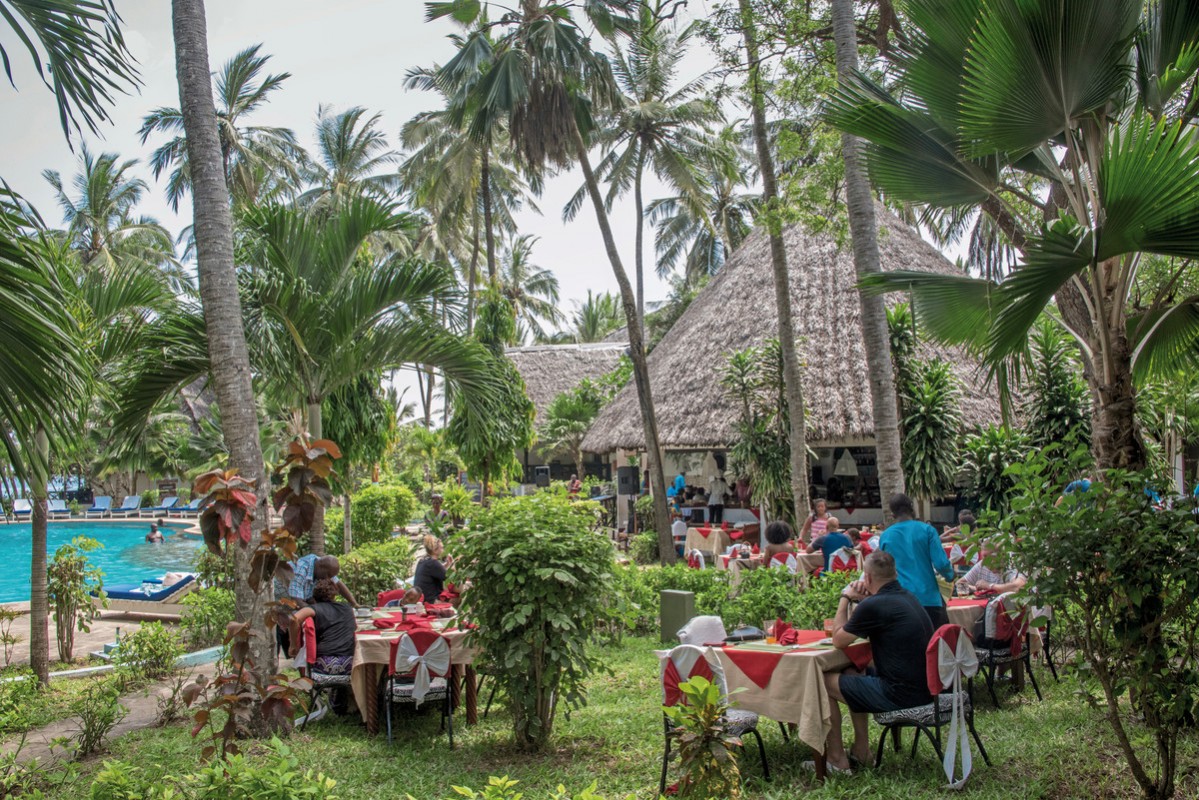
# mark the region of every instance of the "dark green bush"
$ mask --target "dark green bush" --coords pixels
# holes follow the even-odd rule
[[[44,691],[30,669],[22,667],[15,670],[5,672],[5,678],[15,678],[0,684],[0,733],[19,732],[26,731],[45,722],[44,716],[48,693]],[[21,680],[14,680],[20,676],[28,676]]]
[[[372,605],[377,593],[395,588],[396,579],[408,579],[412,575],[413,559],[412,546],[406,537],[398,537],[385,542],[365,544],[340,557],[341,567],[339,578],[346,583],[360,603]]]
[[[227,624],[233,620],[235,615],[235,596],[232,590],[214,586],[198,589],[184,596],[181,601],[185,608],[182,614],[181,623],[185,638],[192,647],[207,647],[220,644],[223,640]]]
[[[516,743],[522,749],[541,750],[549,740],[559,701],[575,707],[586,702],[586,679],[598,666],[586,647],[611,604],[613,551],[608,537],[594,530],[595,514],[588,504],[573,503],[549,492],[494,501],[491,508],[478,511],[470,529],[457,540],[455,581],[472,580],[472,587],[463,595],[463,608],[467,619],[480,625],[473,635],[475,644],[492,657],[499,682],[511,699]]]
[[[121,639],[114,657],[118,670],[134,679],[158,679],[168,674],[174,669],[176,661],[183,651],[179,636],[173,629],[163,626],[161,622],[144,622],[138,630]]]
[[[344,510],[342,506],[330,506],[325,509],[324,524],[326,553],[340,555],[344,550]],[[358,541],[357,530],[353,530],[352,535],[355,541],[351,544],[364,544],[369,542]]]
[[[630,556],[635,563],[643,565],[655,564],[659,563],[660,557],[659,542],[656,534],[652,529],[635,534],[630,543]]]
[[[353,495],[351,506],[351,526],[355,546],[386,541],[391,538],[394,528],[407,525],[417,508],[416,498],[407,487],[400,485],[384,485],[380,484],[366,487]]]

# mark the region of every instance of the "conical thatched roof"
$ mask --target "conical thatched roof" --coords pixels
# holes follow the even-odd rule
[[[596,343],[592,344],[540,345],[506,349],[505,354],[513,362],[526,384],[527,393],[536,410],[536,426],[544,423],[544,411],[557,395],[574,388],[585,378],[596,379],[613,370],[628,347],[626,343]]]
[[[649,356],[649,369],[662,447],[669,449],[727,448],[735,441],[737,411],[717,383],[728,352],[759,344],[778,335],[768,236],[756,229],[703,290]],[[792,281],[792,310],[797,333],[810,443],[819,444],[849,443],[873,438],[873,422],[854,266],[850,246],[839,249],[831,235],[807,233],[800,225],[790,225],[784,232]],[[959,270],[915,231],[878,206],[882,268],[959,274]],[[592,453],[645,448],[636,389],[630,382],[600,414],[583,444]],[[978,365],[958,349],[926,345],[922,357],[950,360],[962,385],[961,410],[966,426],[1000,421],[999,401],[994,390],[984,390]]]

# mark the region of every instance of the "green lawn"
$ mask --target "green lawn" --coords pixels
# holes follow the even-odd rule
[[[622,646],[601,648],[612,674],[593,678],[590,706],[559,719],[552,752],[534,758],[514,751],[509,745],[508,716],[502,707],[474,729],[458,728],[454,752],[439,733],[436,712],[404,719],[396,745],[390,748],[384,737],[368,740],[357,720],[324,719],[292,737],[291,745],[305,767],[317,768],[336,780],[341,798],[390,800],[410,794],[419,800],[438,800],[452,795],[450,785],[482,786],[490,775],[507,775],[521,781],[528,800],[538,800],[559,784],[576,791],[597,780],[600,792],[611,799],[634,792],[640,799],[654,796],[662,746],[654,640],[628,638]],[[988,769],[976,755],[976,769],[967,792],[972,798],[1121,798],[1139,795],[1100,716],[1075,697],[1069,683],[1055,684],[1045,671],[1045,702],[1037,703],[1029,687],[1022,696],[1007,698],[1002,711],[980,710],[976,724],[995,765]],[[776,725],[764,724],[763,730],[775,778],[763,783],[755,753],[741,760],[749,798],[784,798],[809,789],[815,798],[938,798],[960,796],[941,788],[945,779],[926,742],[913,762],[888,750],[883,769],[835,779],[819,788],[799,765],[809,754],[792,744],[784,744]],[[123,758],[167,777],[193,771],[200,746],[182,725],[141,731],[116,741],[105,758]],[[1178,798],[1199,797],[1199,734],[1193,734],[1180,746]],[[48,796],[75,799],[81,796],[77,788]],[[99,768],[98,760],[85,766],[86,772]]]

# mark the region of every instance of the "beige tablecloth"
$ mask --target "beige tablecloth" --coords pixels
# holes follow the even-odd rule
[[[685,544],[685,554],[693,550],[698,550],[706,554],[721,554],[733,543],[729,533],[719,528],[711,529],[709,535],[705,537],[697,528],[688,526]]]
[[[384,672],[389,664],[391,643],[399,638],[401,633],[388,631],[380,634],[361,633],[355,637],[355,648],[351,676],[351,686],[355,701],[365,720],[370,704],[369,700],[377,695],[371,689],[371,681],[377,681],[381,666]],[[468,631],[455,630],[443,633],[450,647],[452,664],[468,665],[473,662],[476,651],[469,646]]]
[[[968,632],[973,632],[974,626],[978,619],[982,617],[985,609],[985,605],[971,605],[955,607],[950,600],[948,610],[949,623],[961,626]]]

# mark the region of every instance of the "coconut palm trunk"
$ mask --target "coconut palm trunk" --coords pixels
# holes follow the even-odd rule
[[[497,267],[495,251],[495,239],[493,223],[492,200],[490,172],[490,157],[488,144],[484,143],[481,149],[481,196],[483,208],[488,276],[488,284],[490,288],[496,285],[497,277]]]
[[[635,271],[637,311],[643,339],[645,335],[644,276],[644,257],[643,253],[644,223],[643,178],[645,163],[645,152],[643,146],[638,156],[634,182],[634,194],[636,221],[635,236]]]
[[[31,518],[31,542],[32,546],[30,600],[30,656],[31,668],[43,686],[47,686],[49,681],[49,658],[47,572],[48,521],[48,485],[49,443],[46,429],[39,427],[35,435],[30,484],[33,503]]]
[[[906,489],[902,463],[898,405],[891,360],[885,305],[882,296],[868,294],[859,289],[858,293],[871,396],[877,454],[878,476],[885,523],[892,522],[887,498]],[[858,279],[881,272],[876,223],[872,195],[864,164],[862,140],[847,133],[842,133],[842,148],[845,167],[845,183],[855,268]],[[845,82],[858,67],[858,59],[852,0],[833,0],[831,9],[835,40],[837,74]]]
[[[752,11],[748,0],[739,0],[743,32],[749,70],[748,86],[751,97],[753,130],[763,187],[763,201],[767,211],[764,217],[768,227],[778,324],[778,335],[783,363],[784,382],[789,416],[789,439],[792,500],[795,522],[803,519],[809,507],[806,430],[806,417],[795,343],[795,331],[792,319],[790,281],[785,245],[778,220],[771,217],[771,212],[776,209],[778,196],[775,171],[767,134],[765,104],[760,82],[760,51],[754,32]]]
[[[260,445],[257,414],[234,261],[232,220],[222,149],[219,141],[208,54],[204,0],[172,0],[177,75],[193,190],[194,225],[199,285],[207,335],[208,352],[213,385],[222,416],[222,429],[231,467],[258,484],[258,501],[253,524],[252,542],[262,535],[268,521],[266,498],[269,489]],[[275,641],[265,622],[262,604],[271,600],[272,582],[264,581],[261,592],[255,593],[249,585],[250,548],[239,543],[230,545],[234,549],[236,610],[238,620],[249,622],[251,630],[250,654],[258,670],[269,675],[275,671]]]
[[[665,566],[674,563],[676,556],[670,527],[666,501],[666,490],[657,425],[649,378],[644,340],[634,292],[620,258],[596,178],[590,162],[587,147],[577,126],[572,126],[575,153],[583,172],[586,188],[593,205],[607,254],[617,281],[629,335],[629,351],[645,435],[647,457],[654,503],[654,517],[661,561]]]
[[[311,552],[321,556],[326,554],[324,521],[325,513],[325,507],[318,503],[315,510],[312,527],[309,534],[310,548]],[[323,438],[323,423],[322,400],[318,397],[308,397],[308,405],[309,435],[314,440]],[[347,526],[349,521],[349,516],[347,512],[346,519]]]

